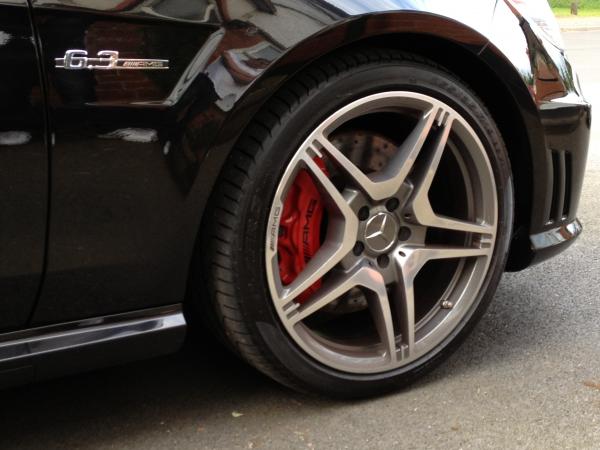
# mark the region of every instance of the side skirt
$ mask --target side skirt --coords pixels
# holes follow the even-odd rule
[[[142,359],[176,351],[184,342],[186,331],[186,324],[181,304],[88,319],[13,332],[0,335],[0,388],[22,384],[43,379]]]

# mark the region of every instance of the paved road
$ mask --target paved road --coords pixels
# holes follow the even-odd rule
[[[561,17],[557,20],[562,31],[582,31],[586,30],[589,31],[591,30],[596,31],[600,30],[600,17],[591,17],[579,16],[577,17],[572,16],[568,17]]]
[[[172,356],[13,390],[0,392],[0,448],[125,448],[136,449],[181,448],[388,448],[395,446],[406,448],[600,448],[600,194],[600,121],[596,120],[594,134],[595,151],[591,153],[580,211],[586,233],[565,255],[522,273],[506,275],[488,314],[459,352],[443,367],[406,391],[374,400],[350,403],[311,398],[286,391],[226,354],[203,349],[188,350]],[[572,59],[581,73],[588,97],[600,103],[600,32],[578,32],[565,35]]]

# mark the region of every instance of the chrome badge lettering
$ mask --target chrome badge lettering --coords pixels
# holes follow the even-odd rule
[[[270,222],[269,241],[269,246],[271,251],[275,251],[277,240],[279,233],[278,234],[279,228],[279,218],[281,210],[281,206],[277,206],[274,210],[274,212]]]
[[[98,52],[96,57],[88,57],[88,52],[84,50],[67,50],[63,58],[55,58],[55,67],[60,69],[77,70],[85,69],[94,70],[116,70],[120,69],[131,70],[160,70],[169,69],[169,60],[157,59],[135,59],[119,58],[119,51],[103,50]]]

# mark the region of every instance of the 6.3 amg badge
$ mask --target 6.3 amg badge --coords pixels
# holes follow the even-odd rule
[[[119,51],[103,50],[98,52],[96,57],[88,57],[88,51],[75,49],[73,50],[67,50],[63,58],[55,58],[55,67],[63,69],[74,70],[88,69],[91,70],[116,70],[120,69],[131,70],[160,70],[169,69],[169,60],[159,59],[135,59],[119,58]]]

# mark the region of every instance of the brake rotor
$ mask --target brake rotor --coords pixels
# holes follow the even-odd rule
[[[338,133],[331,139],[332,143],[354,163],[358,167],[366,173],[376,172],[384,168],[395,154],[398,148],[397,144],[389,138],[381,134],[371,131],[367,132],[360,130],[348,130]]]

